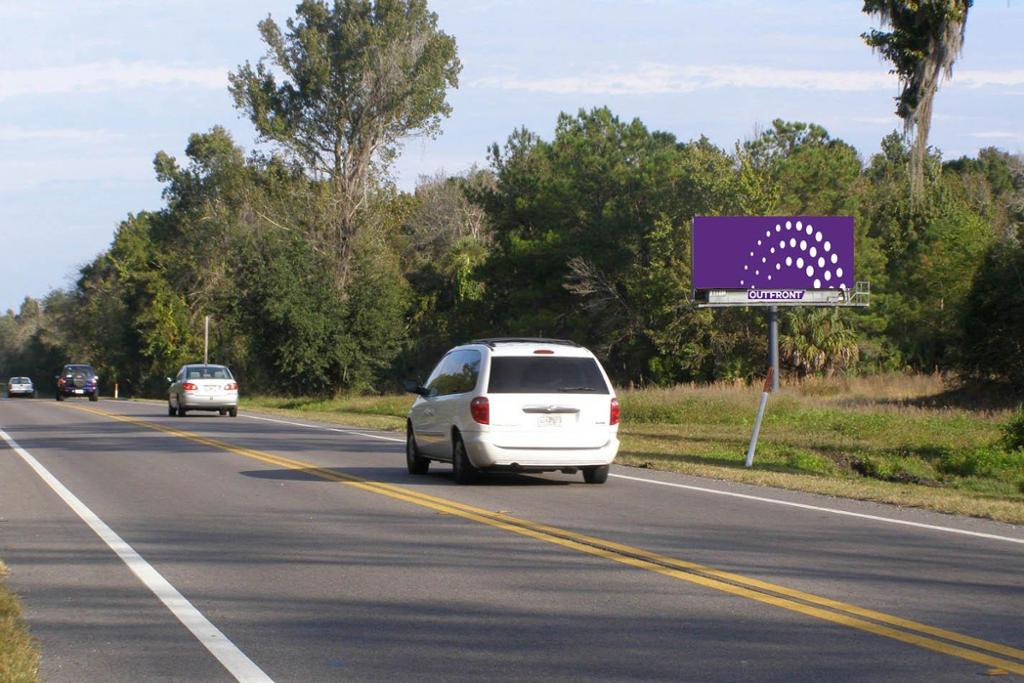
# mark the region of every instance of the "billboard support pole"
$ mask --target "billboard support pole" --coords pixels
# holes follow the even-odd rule
[[[770,391],[773,384],[773,372],[770,367],[764,385],[757,413],[750,443],[746,454],[745,467],[749,468],[752,467],[757,442]]]
[[[769,307],[768,315],[769,319],[769,362],[771,381],[771,391],[776,392],[779,390],[779,360],[778,337],[778,307],[773,305]]]

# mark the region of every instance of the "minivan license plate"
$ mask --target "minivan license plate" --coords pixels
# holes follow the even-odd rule
[[[562,415],[554,414],[546,414],[538,416],[538,426],[544,427],[559,426],[562,424]]]

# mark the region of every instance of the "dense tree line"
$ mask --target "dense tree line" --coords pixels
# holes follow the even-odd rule
[[[423,177],[414,192],[399,192],[387,178],[403,134],[437,134],[460,68],[453,39],[442,33],[422,0],[350,0],[332,5],[306,0],[283,30],[268,18],[259,28],[270,49],[266,63],[246,64],[231,76],[231,92],[268,147],[246,154],[221,127],[190,136],[183,161],[158,152],[153,163],[166,205],[159,210],[131,214],[116,228],[111,246],[79,271],[76,283],[0,316],[0,376],[29,373],[43,388],[63,361],[92,362],[109,388],[114,380],[135,394],[158,394],[179,364],[202,358],[203,317],[212,315],[211,360],[231,365],[249,391],[312,393],[392,389],[406,376],[423,375],[446,347],[478,336],[517,335],[570,337],[596,350],[618,383],[643,385],[753,377],[765,369],[766,321],[755,309],[709,310],[692,307],[690,285],[690,223],[694,215],[789,214],[855,216],[857,279],[872,282],[872,307],[865,310],[785,310],[780,341],[786,371],[799,375],[896,369],[955,370],[966,376],[1020,382],[1024,377],[1024,159],[993,148],[949,162],[929,148],[920,193],[910,196],[911,148],[895,131],[869,159],[816,124],[780,121],[725,150],[699,135],[685,141],[600,108],[559,116],[550,141],[522,128],[489,149],[488,166],[457,177]]]

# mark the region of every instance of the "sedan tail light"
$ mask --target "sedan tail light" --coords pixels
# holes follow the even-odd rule
[[[470,404],[470,411],[474,421],[480,424],[489,424],[489,400],[485,397],[475,397]]]
[[[617,398],[611,398],[609,424],[614,425],[619,424],[620,418],[620,407]]]
[[[187,382],[182,385],[182,389],[185,391],[194,391],[198,388],[196,384],[189,382]]]
[[[238,384],[234,382],[229,382],[225,387],[225,389],[229,391],[238,389]]]

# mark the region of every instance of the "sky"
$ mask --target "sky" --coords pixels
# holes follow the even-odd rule
[[[408,139],[392,173],[398,188],[412,190],[421,176],[458,173],[487,164],[486,149],[522,125],[550,140],[558,113],[606,106],[623,119],[639,118],[649,129],[668,131],[685,141],[704,135],[727,150],[779,119],[817,123],[858,149],[865,161],[900,123],[893,113],[898,82],[858,36],[877,25],[860,11],[860,0],[429,0],[443,30],[456,38],[463,67],[458,89],[448,92],[453,111],[438,139]],[[130,213],[160,209],[163,203],[151,161],[158,150],[181,158],[189,135],[222,124],[246,150],[259,146],[250,122],[235,110],[227,90],[227,74],[247,61],[255,63],[266,52],[255,25],[269,14],[281,24],[293,13],[296,0],[0,0],[0,311],[17,310],[25,296],[42,297],[52,289],[73,286],[77,269],[108,247],[118,224]],[[977,0],[970,11],[962,56],[936,97],[930,141],[949,160],[992,145],[1017,154],[1024,149],[1024,0]]]

